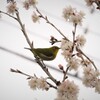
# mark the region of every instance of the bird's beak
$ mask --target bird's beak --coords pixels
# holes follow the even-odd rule
[[[59,49],[61,49],[60,46]]]

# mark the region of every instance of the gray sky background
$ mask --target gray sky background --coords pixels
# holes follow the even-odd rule
[[[31,75],[34,75],[34,73],[39,77],[43,76],[47,76],[45,74],[38,65],[27,60],[23,59],[19,57],[6,52],[0,49],[0,100],[42,100],[40,99],[49,100],[53,100],[56,96],[56,91],[53,89],[51,89],[47,92],[38,90],[36,91],[32,91],[28,85],[28,83],[25,76],[9,72],[10,68],[18,69],[27,73]],[[55,24],[61,31],[65,33],[68,37],[72,36],[71,32],[72,32],[73,28],[72,24],[66,23],[62,17],[62,12],[63,8],[69,5],[73,5],[71,6],[77,8],[78,11],[83,10],[86,14],[85,18],[83,21],[83,25],[81,28],[80,25],[77,29],[77,34],[83,34],[83,29],[87,27],[89,28],[89,32],[86,36],[87,42],[83,50],[87,55],[93,59],[99,69],[100,67],[100,45],[99,47],[100,39],[100,11],[95,11],[94,14],[90,14],[88,7],[86,7],[84,0],[39,0],[37,6],[44,15],[47,15],[51,22]],[[0,47],[4,47],[22,54],[32,58],[33,56],[30,52],[24,49],[24,47],[29,47],[20,29],[20,27],[18,23],[13,19],[8,17],[9,16],[2,15],[2,19],[0,19]],[[50,47],[51,45],[49,42],[50,36],[53,36],[59,39],[61,38],[61,35],[53,28],[50,25],[46,24],[44,20],[41,20],[40,23],[36,23],[36,24],[31,21],[31,15],[33,11],[32,9],[28,11],[24,10],[21,4],[23,0],[16,0],[19,2],[18,5],[22,21],[25,25],[28,33],[29,33],[29,37],[33,42],[34,40],[34,46],[37,47]],[[82,85],[81,81],[74,78],[70,77],[71,80],[73,80],[79,85],[80,89],[79,100],[100,100],[100,94],[95,93],[93,89],[86,88]],[[54,61],[46,62],[44,63],[49,64],[53,67],[57,67],[60,63],[62,64],[66,64],[63,57],[61,56],[60,51],[56,58]],[[62,74],[55,71],[51,69],[49,69],[55,78],[60,79],[62,78]],[[6,0],[0,0],[0,10],[6,11]]]

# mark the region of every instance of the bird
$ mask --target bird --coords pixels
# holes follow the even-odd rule
[[[50,61],[55,59],[60,48],[57,46],[51,46],[53,47],[45,48],[26,48],[24,49],[29,49],[34,55],[35,57],[39,57],[41,59],[45,61]]]

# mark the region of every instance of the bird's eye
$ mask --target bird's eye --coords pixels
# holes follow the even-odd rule
[[[56,47],[54,47],[54,50],[56,50]]]
[[[58,48],[56,47],[55,46],[53,50],[56,50]]]

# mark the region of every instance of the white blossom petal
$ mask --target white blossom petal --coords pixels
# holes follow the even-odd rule
[[[12,14],[16,13],[15,12],[18,8],[17,7],[17,3],[15,2],[9,2],[7,6],[7,13]]]
[[[79,92],[79,88],[78,87],[74,82],[75,81],[71,81],[67,80],[63,82],[62,82],[60,86],[59,85],[57,91],[58,95],[57,93],[57,98],[54,100],[77,100],[78,98],[77,97]]]
[[[86,42],[86,40],[84,36],[83,35],[79,35],[77,36],[76,37],[76,42],[78,46],[83,47]]]

